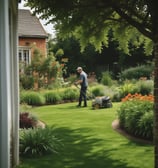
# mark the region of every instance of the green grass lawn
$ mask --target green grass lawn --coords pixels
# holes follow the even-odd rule
[[[118,133],[112,129],[112,123],[116,118],[116,112],[119,107],[120,103],[113,103],[113,107],[105,109],[92,110],[91,106],[91,102],[89,102],[89,106],[86,108],[75,108],[76,103],[72,103],[49,106],[37,107],[30,110],[40,119],[48,125],[54,125],[56,132],[62,141],[64,145],[58,154],[54,154],[41,157],[37,158],[20,158],[21,165],[17,168],[154,168],[154,160],[153,147],[152,145],[142,144],[129,140]]]

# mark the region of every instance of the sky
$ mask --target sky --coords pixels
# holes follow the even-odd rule
[[[46,20],[40,20],[40,21],[44,28],[46,32],[52,35],[53,38],[55,35],[55,30],[53,29],[53,25],[52,24],[44,25],[46,24]],[[30,11],[30,8],[28,7],[24,7],[24,1],[22,0],[21,3],[20,2],[18,8],[21,9],[29,9]]]

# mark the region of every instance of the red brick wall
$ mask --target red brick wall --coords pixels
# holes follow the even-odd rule
[[[47,53],[46,46],[46,39],[42,38],[25,38],[19,37],[19,46],[30,46],[31,47],[36,46],[41,52],[45,57]]]

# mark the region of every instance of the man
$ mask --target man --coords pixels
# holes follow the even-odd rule
[[[87,107],[87,100],[86,93],[88,85],[87,74],[83,71],[82,67],[78,67],[77,69],[77,73],[78,72],[80,76],[79,75],[79,79],[76,83],[75,81],[75,85],[81,84],[79,85],[81,86],[80,91],[79,102],[77,106],[80,107],[81,107],[82,100],[84,100],[84,106],[82,107]]]

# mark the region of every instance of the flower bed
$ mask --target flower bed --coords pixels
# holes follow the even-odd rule
[[[129,133],[133,135],[144,139],[153,140],[153,101],[154,99],[152,95],[147,96],[143,96],[140,94],[135,94],[133,95],[129,94],[124,98],[122,100],[122,104],[118,111],[118,117],[120,124],[121,128],[122,128]]]

